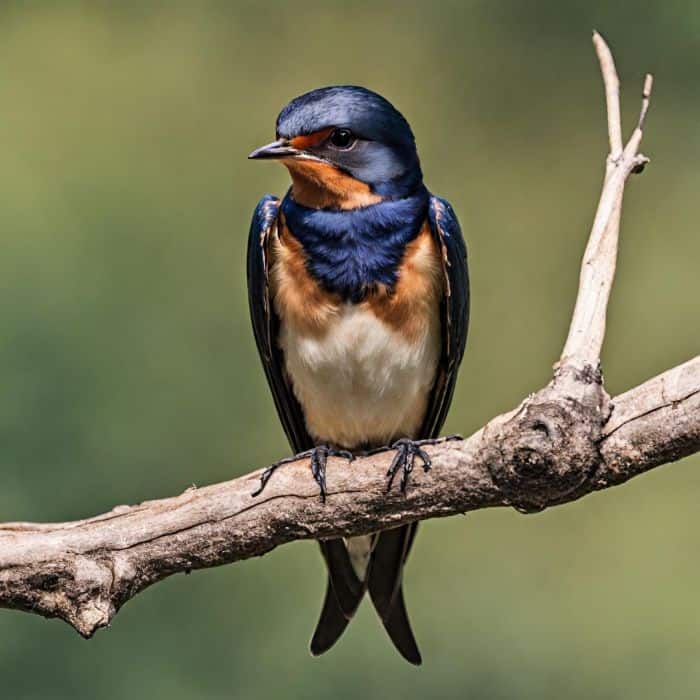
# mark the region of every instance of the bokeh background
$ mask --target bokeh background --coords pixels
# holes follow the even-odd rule
[[[700,346],[700,173],[700,6],[697,2],[513,1],[474,2],[265,2],[4,2],[0,13],[0,519],[45,521],[77,518],[245,473],[289,452],[253,348],[245,297],[244,252],[250,213],[261,194],[284,192],[288,178],[280,166],[246,162],[247,152],[272,138],[276,113],[291,97],[323,84],[357,82],[387,95],[414,126],[429,187],[452,201],[467,234],[474,289],[470,343],[446,431],[469,433],[546,382],[564,341],[577,285],[579,262],[596,204],[606,148],[602,86],[589,37],[594,26],[609,37],[621,74],[627,131],[634,125],[644,71],[653,71],[657,79],[644,147],[653,164],[629,185],[625,203],[620,260],[603,359],[607,388],[618,393],[694,355]],[[122,610],[111,627],[85,642],[63,623],[7,610],[0,614],[0,675],[3,698],[395,698],[697,698],[700,691],[700,460],[697,456],[570,505],[529,517],[502,509],[424,524],[408,568],[406,593],[426,664],[415,670],[395,654],[368,604],[328,656],[312,660],[306,649],[325,587],[321,561],[314,543],[292,543],[260,559],[167,580],[138,596]]]

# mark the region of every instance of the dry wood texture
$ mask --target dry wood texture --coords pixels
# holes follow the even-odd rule
[[[124,603],[146,587],[174,573],[225,564],[261,554],[290,541],[362,534],[420,519],[446,516],[486,507],[511,506],[527,513],[574,500],[592,491],[616,485],[661,464],[676,460],[700,449],[700,355],[611,400],[603,388],[599,359],[605,332],[606,311],[615,271],[622,199],[626,180],[648,162],[638,151],[652,87],[651,75],[645,79],[640,119],[628,143],[623,145],[620,123],[619,84],[611,52],[599,34],[593,38],[604,78],[610,147],[602,192],[582,266],[578,295],[568,337],[551,382],[507,414],[498,416],[468,439],[443,442],[427,448],[434,462],[432,472],[415,471],[405,496],[395,487],[387,494],[385,473],[393,453],[389,452],[356,459],[351,465],[334,457],[328,464],[328,500],[322,504],[304,459],[280,468],[261,496],[251,497],[261,471],[221,484],[189,490],[177,497],[117,508],[94,518],[62,524],[8,523],[0,526],[0,605],[64,619],[86,638],[108,623]]]

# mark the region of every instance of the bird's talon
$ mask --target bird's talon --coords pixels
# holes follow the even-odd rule
[[[427,453],[423,449],[418,448],[415,453],[422,461],[424,470],[426,471],[430,469],[432,465],[431,459]]]
[[[271,465],[264,470],[260,477],[260,484],[251,494],[252,498],[258,496],[264,489],[277,468],[285,464],[291,463],[303,458],[309,458],[312,475],[319,487],[321,501],[325,503],[327,494],[326,479],[326,470],[327,460],[329,456],[343,457],[349,461],[354,461],[354,456],[350,451],[337,449],[325,445],[321,445],[314,448],[280,460]]]
[[[273,472],[275,467],[272,466],[265,469],[262,473],[259,479],[259,485],[251,494],[252,498],[258,496],[264,489]]]
[[[324,504],[326,500],[326,491],[325,468],[329,450],[324,447],[319,447],[312,452],[311,459],[311,464],[312,474],[319,487],[321,500]]]
[[[414,454],[409,453],[408,460],[403,470],[402,477],[400,485],[400,489],[403,494],[405,494],[407,489],[408,484],[409,476],[413,470],[414,462]]]
[[[387,484],[387,493],[391,490],[396,475],[401,469],[402,475],[400,485],[400,492],[406,493],[410,477],[414,467],[416,457],[421,460],[424,472],[427,473],[432,467],[432,462],[430,457],[424,449],[420,445],[433,444],[443,440],[423,440],[415,441],[408,439],[401,439],[391,444],[391,449],[395,449],[396,453],[387,472],[388,481]]]

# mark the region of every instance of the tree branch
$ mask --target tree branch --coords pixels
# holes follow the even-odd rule
[[[637,152],[642,138],[642,130],[649,104],[653,82],[652,76],[647,74],[644,85],[642,109],[637,127],[626,146],[622,147],[619,98],[619,82],[612,56],[606,43],[598,33],[594,31],[593,42],[599,59],[605,87],[608,116],[608,131],[611,151],[607,158],[604,184],[581,270],[579,291],[568,336],[561,360],[579,368],[598,364],[605,334],[606,312],[615,272],[622,202],[625,183],[631,173],[641,171],[649,160]]]
[[[434,467],[429,473],[415,472],[405,496],[396,488],[387,494],[385,476],[392,454],[387,452],[357,459],[350,467],[334,458],[329,461],[327,503],[322,503],[304,460],[293,462],[278,471],[260,498],[251,496],[261,471],[225,483],[187,490],[178,497],[119,507],[90,519],[60,524],[8,523],[0,526],[0,605],[64,619],[86,638],[108,623],[126,601],[148,586],[172,574],[229,563],[265,553],[282,544],[299,539],[318,539],[362,534],[422,519],[447,516],[487,507],[512,506],[525,513],[572,501],[590,492],[622,483],[652,468],[700,450],[700,355],[611,400],[603,388],[599,360],[605,329],[605,314],[614,275],[622,198],[626,179],[648,161],[638,150],[651,89],[651,76],[647,76],[639,125],[623,148],[619,126],[618,82],[609,48],[597,33],[593,38],[605,81],[611,154],[608,158],[602,194],[583,262],[578,296],[567,341],[551,382],[510,412],[495,418],[466,440],[446,441],[429,448]]]

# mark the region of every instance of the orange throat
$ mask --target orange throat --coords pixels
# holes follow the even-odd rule
[[[316,209],[323,208],[352,209],[378,203],[383,199],[371,191],[368,185],[343,172],[330,164],[317,161],[291,158],[285,158],[281,160],[289,170],[292,181],[292,193],[294,200],[303,206]]]

